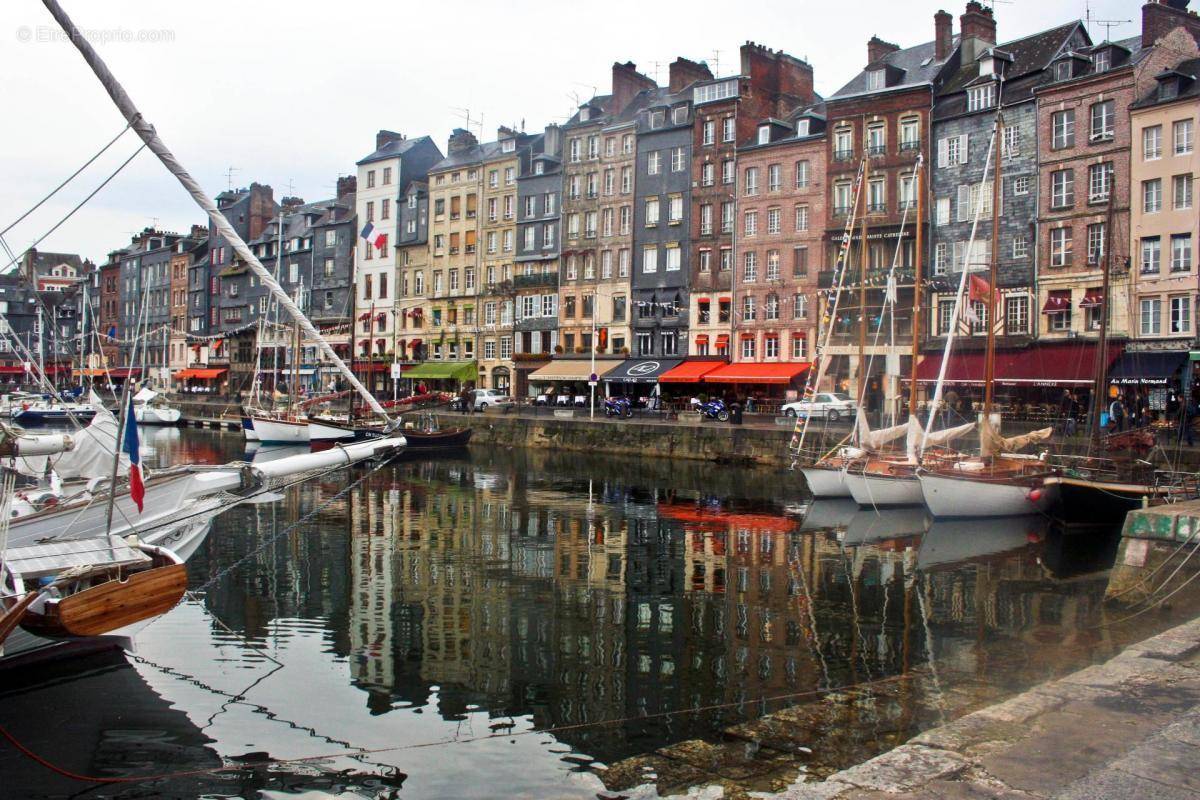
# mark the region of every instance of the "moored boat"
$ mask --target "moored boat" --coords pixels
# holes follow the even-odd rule
[[[1047,512],[1058,502],[1059,487],[1046,481],[1055,474],[1037,459],[1000,457],[993,460],[965,459],[936,470],[924,468],[917,471],[926,506],[936,518],[947,518],[1020,516]]]
[[[257,440],[264,443],[285,444],[305,443],[310,441],[308,420],[302,417],[261,414],[251,414],[253,429],[257,435]]]

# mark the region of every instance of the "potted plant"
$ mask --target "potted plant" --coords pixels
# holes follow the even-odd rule
[[[561,354],[565,351],[564,350],[562,345],[556,345],[554,348],[554,352],[557,354]]]
[[[629,355],[630,351],[628,347],[622,347],[620,351],[622,355]]]
[[[575,353],[580,354],[582,354],[586,352],[586,348],[581,345],[575,347]]]

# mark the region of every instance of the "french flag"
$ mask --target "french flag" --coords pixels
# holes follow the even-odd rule
[[[363,239],[378,249],[383,247],[386,243],[388,235],[381,230],[375,228],[371,222],[367,222],[360,234]]]
[[[130,396],[124,435],[123,450],[129,455],[130,463],[130,495],[138,507],[139,513],[143,512],[144,488],[142,469],[140,463],[140,455],[139,438],[133,397]]]

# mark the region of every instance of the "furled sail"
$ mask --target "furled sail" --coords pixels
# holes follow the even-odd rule
[[[984,422],[980,432],[981,454],[985,456],[992,456],[1007,452],[1018,452],[1028,446],[1049,439],[1053,433],[1053,428],[1044,428],[1020,435],[1011,437],[1003,437],[990,422]]]
[[[856,418],[855,439],[857,444],[868,452],[878,452],[887,444],[904,436],[909,426],[905,424],[875,430],[871,430],[864,411],[860,408],[857,413]]]
[[[909,417],[905,427],[907,432],[906,443],[906,452],[909,463],[916,464],[920,462],[920,455],[928,447],[946,444],[972,431],[976,427],[973,422],[946,429],[927,431],[915,417]]]

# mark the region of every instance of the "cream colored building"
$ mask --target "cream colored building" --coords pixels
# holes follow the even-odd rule
[[[1131,332],[1134,338],[1155,349],[1187,351],[1195,338],[1197,283],[1196,245],[1200,238],[1200,219],[1194,199],[1195,182],[1200,176],[1200,155],[1197,151],[1196,134],[1200,121],[1200,83],[1196,79],[1200,58],[1191,58],[1157,75],[1154,88],[1131,105],[1132,147],[1131,192],[1131,274],[1134,278],[1134,318]]]

